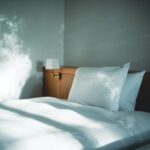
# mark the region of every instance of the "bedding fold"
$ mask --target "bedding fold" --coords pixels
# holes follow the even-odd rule
[[[43,150],[47,150],[51,149],[55,150],[62,149],[66,150],[93,149],[110,149],[109,145],[114,143],[113,147],[110,148],[122,147],[130,146],[131,145],[130,141],[133,140],[132,145],[145,142],[150,139],[150,114],[145,112],[126,112],[122,111],[116,112],[97,107],[87,106],[70,102],[62,101],[58,99],[49,97],[45,97],[41,98],[37,98],[25,100],[16,100],[0,103],[0,150]],[[145,135],[146,132],[149,135]]]

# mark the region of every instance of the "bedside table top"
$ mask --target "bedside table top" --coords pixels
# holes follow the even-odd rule
[[[58,73],[69,74],[74,75],[77,67],[73,67],[63,66],[59,69],[44,69],[46,68],[42,69],[47,72],[54,73]]]

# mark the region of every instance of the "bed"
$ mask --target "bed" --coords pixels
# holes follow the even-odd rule
[[[149,93],[150,85],[150,73],[146,72],[137,98],[136,107],[136,111],[110,111],[101,107],[89,106],[69,101],[62,101],[56,98],[49,97],[31,98],[33,99],[7,101],[7,102],[0,103],[0,150],[60,150],[58,149],[67,150],[77,150],[84,149],[82,150],[91,149],[114,150],[135,149],[146,144],[150,143],[150,91]]]

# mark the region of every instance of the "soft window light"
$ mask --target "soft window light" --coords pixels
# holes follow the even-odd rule
[[[19,99],[21,96],[22,90],[27,81],[27,80],[30,76],[30,74],[32,67],[32,62],[28,53],[28,49],[26,49],[26,48],[23,41],[20,37],[20,33],[23,29],[23,23],[24,23],[23,19],[20,19],[16,16],[9,18],[8,17],[4,15],[0,15],[0,102],[2,101],[15,99]]]
[[[49,69],[59,69],[60,67],[59,60],[54,58],[49,58],[47,59],[46,60],[46,67],[44,68]]]

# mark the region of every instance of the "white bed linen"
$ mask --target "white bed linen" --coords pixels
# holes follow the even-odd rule
[[[60,150],[58,149],[65,150],[96,149],[120,149],[120,147],[124,147],[131,144],[132,139],[134,144],[146,141],[146,140],[150,139],[150,114],[145,112],[116,112],[110,111],[100,108],[89,106],[84,106],[79,104],[68,102],[61,101],[54,98],[47,97],[43,98],[37,98],[25,100],[18,100],[5,102],[0,104],[0,150]],[[144,134],[148,134],[144,136]]]

